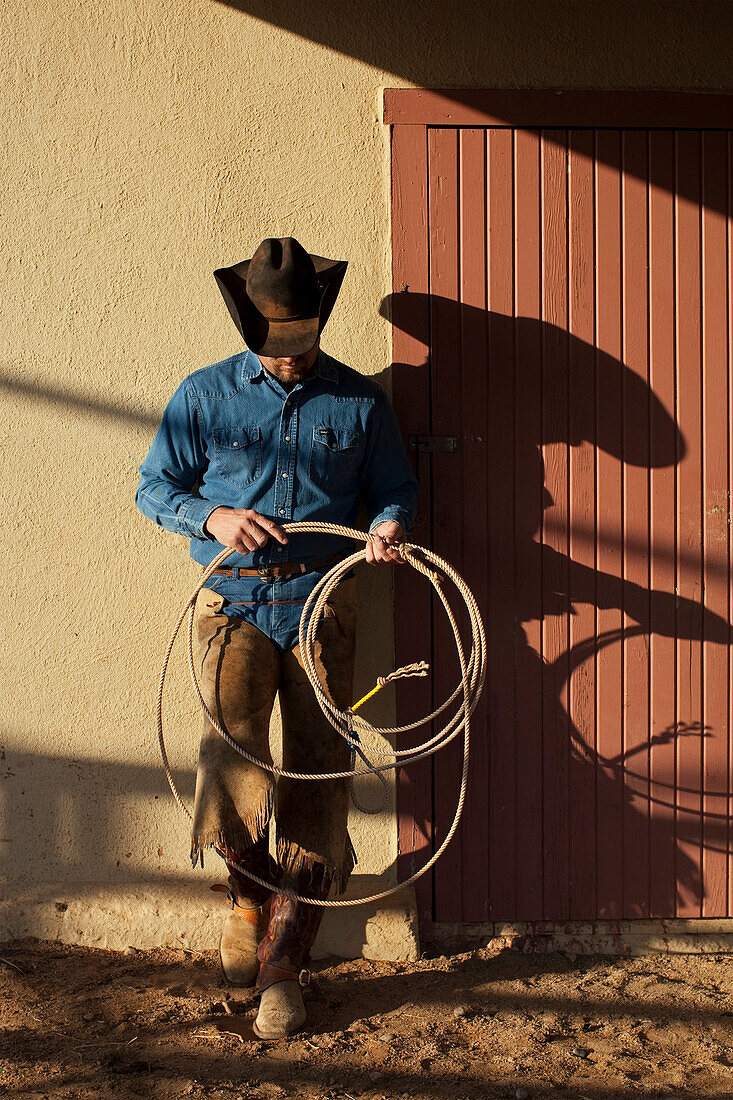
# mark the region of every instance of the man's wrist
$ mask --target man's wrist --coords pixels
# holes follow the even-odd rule
[[[383,520],[370,528],[369,533],[371,534],[378,533],[383,535],[387,534],[393,538],[403,538],[405,535],[405,531],[402,525],[397,520]]]
[[[209,513],[203,525],[203,531],[205,536],[210,539],[215,539],[208,526],[209,522],[216,514],[226,510],[224,506],[215,506]]]

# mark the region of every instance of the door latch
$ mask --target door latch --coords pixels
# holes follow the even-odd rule
[[[455,436],[436,436],[426,435],[424,436],[410,436],[408,439],[409,448],[414,451],[422,453],[455,452],[458,448],[458,438]]]

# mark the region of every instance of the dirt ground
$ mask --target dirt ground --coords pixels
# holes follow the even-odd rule
[[[633,959],[539,955],[481,949],[444,956],[428,950],[419,962],[410,964],[326,961],[314,968],[322,988],[307,994],[309,1017],[305,1030],[289,1040],[261,1043],[250,1030],[257,1002],[253,991],[229,988],[220,975],[216,954],[166,950],[116,952],[28,940],[0,946],[0,1096],[30,1099],[151,1097],[220,1100],[276,1100],[282,1096],[339,1100],[506,1098],[566,1098],[602,1100],[641,1096],[658,1098],[733,1097],[733,959],[722,956],[651,956]]]

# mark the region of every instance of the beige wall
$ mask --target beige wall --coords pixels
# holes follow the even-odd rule
[[[386,86],[607,87],[723,88],[730,85],[728,4],[412,3],[222,3],[217,0],[121,0],[101,6],[75,0],[10,0],[0,30],[5,76],[0,107],[5,161],[0,179],[4,244],[2,358],[5,621],[1,638],[5,672],[1,846],[8,899],[32,895],[53,882],[56,897],[94,896],[98,905],[125,885],[157,884],[164,908],[166,887],[188,882],[186,823],[166,792],[154,734],[154,693],[164,641],[174,613],[195,577],[185,541],[156,529],[133,508],[136,473],[168,396],[186,373],[239,350],[241,344],[212,278],[213,267],[243,259],[264,235],[295,235],[311,250],[350,260],[349,273],[323,342],[326,350],[365,372],[380,374],[390,365],[389,329],[377,309],[389,287],[388,134],[381,122],[381,93]],[[363,575],[358,690],[393,665],[389,577]],[[170,685],[170,753],[189,793],[199,720],[182,673]],[[375,873],[390,865],[396,852],[393,814],[353,822],[361,872]],[[0,935],[35,929],[7,913]],[[84,916],[57,932],[66,938],[84,938]]]

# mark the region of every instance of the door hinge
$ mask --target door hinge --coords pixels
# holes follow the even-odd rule
[[[434,436],[426,435],[424,436],[410,436],[408,440],[409,448],[420,453],[453,452],[457,451],[458,447],[458,438],[455,436]]]

